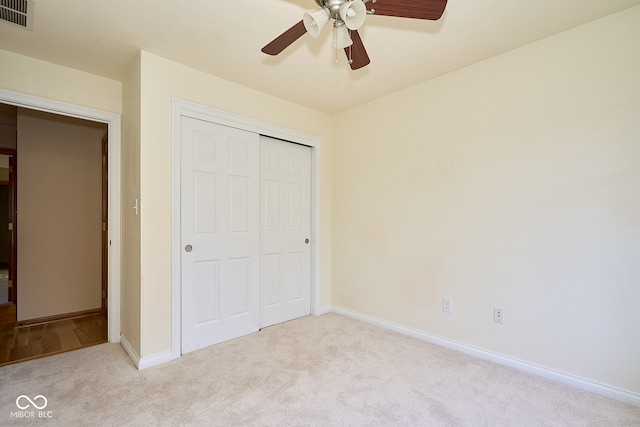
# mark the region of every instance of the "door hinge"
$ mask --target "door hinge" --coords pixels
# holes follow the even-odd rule
[[[12,288],[13,286],[13,282],[12,280],[8,280],[8,288]]]
[[[106,290],[102,290],[102,298],[106,298]]]
[[[106,156],[104,155],[102,155],[102,164],[105,165],[106,163]]]
[[[9,166],[8,171],[10,174],[13,173],[13,166]]]
[[[104,221],[102,224],[102,231],[106,231],[107,229],[107,225]]]
[[[8,223],[8,229],[9,231],[13,231],[13,223],[9,222],[11,223]]]

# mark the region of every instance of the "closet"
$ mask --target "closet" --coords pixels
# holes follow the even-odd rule
[[[263,136],[256,133],[182,115],[180,119],[180,236],[181,258],[181,349],[183,353],[255,332],[261,328],[310,314],[311,147]]]

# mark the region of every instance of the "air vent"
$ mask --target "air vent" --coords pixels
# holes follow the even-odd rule
[[[0,0],[0,21],[8,22],[31,30],[33,25],[33,14],[34,0]]]

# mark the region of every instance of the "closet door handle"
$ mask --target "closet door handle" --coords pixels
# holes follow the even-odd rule
[[[185,251],[187,252],[191,252],[193,248],[192,245],[186,245],[185,247]]]

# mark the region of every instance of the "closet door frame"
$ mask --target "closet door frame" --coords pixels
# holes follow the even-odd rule
[[[321,308],[320,295],[320,250],[321,244],[320,237],[321,233],[320,226],[320,178],[321,141],[319,137],[280,126],[198,104],[174,97],[172,104],[172,241],[172,348],[171,359],[181,357],[181,245],[180,234],[181,218],[180,213],[181,191],[180,185],[181,165],[181,117],[189,117],[239,129],[311,147],[311,251],[311,315],[321,315],[329,310]]]

